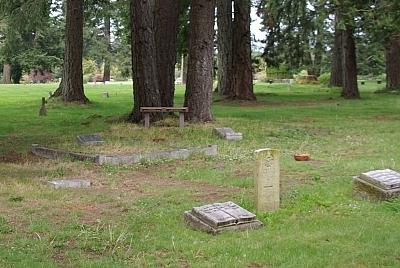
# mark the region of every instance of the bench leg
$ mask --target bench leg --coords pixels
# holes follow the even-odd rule
[[[149,113],[145,113],[144,116],[144,124],[145,128],[149,128],[150,126],[150,115]]]
[[[182,128],[184,127],[184,113],[179,113],[179,127]]]

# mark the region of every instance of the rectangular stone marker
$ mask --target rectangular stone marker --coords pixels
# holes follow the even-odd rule
[[[280,154],[279,150],[266,148],[268,149],[261,149],[256,151],[257,162],[255,187],[256,197],[256,203],[257,211],[262,213],[274,211],[279,209],[280,203],[280,169],[279,158]]]
[[[363,173],[359,176],[354,178],[353,184],[355,192],[360,196],[368,199],[377,200],[388,200],[392,198],[400,197],[400,173],[389,169],[383,170],[375,170]]]
[[[242,133],[239,133],[235,132],[230,128],[215,128],[214,130],[218,136],[227,140],[242,140]]]
[[[101,145],[105,143],[105,142],[99,134],[90,134],[88,135],[81,135],[77,136],[77,143],[83,145]]]
[[[195,207],[190,211],[185,211],[185,218],[189,225],[196,229],[210,233],[215,234],[225,231],[234,231],[250,229],[255,229],[264,225],[261,222],[257,220],[255,215],[232,202],[228,202],[224,203],[216,203],[199,207]]]
[[[54,188],[56,189],[67,188],[87,188],[91,186],[91,182],[87,180],[76,179],[73,179],[69,180],[61,180],[49,181],[48,184]]]

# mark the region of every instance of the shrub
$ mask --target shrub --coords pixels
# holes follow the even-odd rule
[[[325,73],[321,74],[318,78],[319,83],[325,86],[328,86],[330,81],[330,78],[331,74],[329,73]]]

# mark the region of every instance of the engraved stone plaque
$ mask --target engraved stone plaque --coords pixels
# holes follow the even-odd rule
[[[257,158],[256,167],[256,179],[255,183],[256,197],[256,207],[259,212],[267,212],[274,211],[279,209],[280,203],[280,179],[279,150],[266,148],[268,149],[261,149],[256,151]]]
[[[364,198],[372,200],[387,200],[393,198],[400,197],[400,173],[389,169],[383,170],[376,170],[365,172],[354,178],[353,184],[356,194]]]
[[[77,136],[77,143],[83,145],[100,145],[105,143],[101,136],[98,134],[90,134],[88,135],[81,135]]]
[[[91,186],[91,182],[87,180],[76,179],[73,179],[69,180],[61,180],[49,181],[48,184],[54,188],[56,189],[67,188],[87,188]]]
[[[365,180],[381,188],[388,190],[393,189],[400,188],[400,174],[394,171],[389,169],[384,169],[386,170],[376,170],[363,173],[360,175],[360,179]]]
[[[215,234],[225,230],[235,230],[254,229],[262,226],[261,222],[257,220],[255,215],[244,209],[232,202],[227,202],[225,203],[216,203],[199,207],[195,207],[190,211],[185,212],[185,217],[188,223],[194,228]]]
[[[219,136],[227,140],[241,140],[242,138],[242,133],[238,133],[234,131],[230,128],[215,128],[214,130],[217,134]]]

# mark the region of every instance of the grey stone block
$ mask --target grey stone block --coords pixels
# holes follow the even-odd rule
[[[236,231],[259,228],[263,226],[262,222],[258,221],[255,215],[251,213],[232,202],[228,202],[224,203],[216,203],[199,207],[195,207],[190,211],[185,211],[184,216],[186,221],[192,228],[213,234],[217,234],[224,231]]]
[[[78,153],[69,152],[61,150],[52,149],[40,146],[41,145],[36,144],[32,144],[31,152],[36,155],[44,158],[51,159],[58,159],[69,158],[75,160],[82,161],[86,161],[96,163],[98,162],[98,155],[94,155]]]
[[[77,143],[81,145],[93,146],[94,145],[101,145],[105,143],[105,142],[99,134],[89,134],[87,135],[81,135],[77,136]]]
[[[231,128],[215,128],[214,130],[217,135],[222,138],[228,140],[232,140],[237,141],[235,140],[240,140],[243,138],[241,133],[234,132]]]
[[[56,189],[67,188],[87,188],[91,186],[91,182],[87,180],[76,179],[73,179],[69,180],[61,180],[49,181],[48,184],[52,187]]]
[[[136,154],[121,156],[116,156],[98,155],[98,163],[102,165],[103,164],[115,165],[126,164],[133,164],[138,163],[143,160],[149,161],[153,161],[159,159],[187,159],[190,155],[199,153],[204,154],[208,156],[214,156],[218,154],[218,149],[217,145],[209,145],[208,147],[202,148],[182,149],[166,151],[146,153],[140,154]]]
[[[375,170],[363,173],[359,176],[353,178],[353,187],[355,194],[363,198],[371,200],[387,200],[400,197],[400,175],[398,172],[388,169],[383,170]]]
[[[138,163],[143,160],[153,161],[159,159],[187,159],[190,155],[195,154],[204,154],[208,156],[214,156],[218,154],[218,149],[217,145],[210,145],[206,147],[202,148],[181,149],[175,150],[156,152],[138,154],[126,155],[97,155],[76,153],[59,150],[51,149],[37,145],[38,144],[32,144],[32,153],[38,156],[50,159],[55,159],[70,158],[74,160],[85,161],[96,163],[102,165],[107,164],[111,165],[132,164]]]

